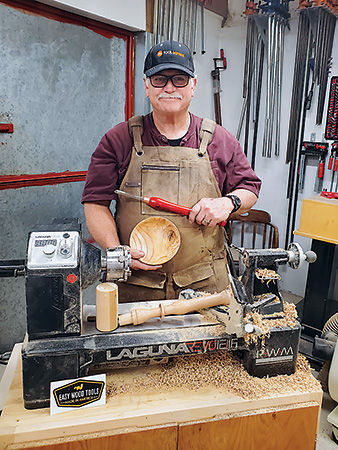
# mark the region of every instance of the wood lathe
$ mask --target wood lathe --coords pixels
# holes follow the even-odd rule
[[[312,262],[315,258],[312,252],[304,253],[298,244],[291,244],[288,250],[277,249],[255,250],[238,249],[245,269],[241,280],[228,274],[232,283],[227,291],[210,296],[189,290],[181,292],[180,299],[137,303],[137,307],[146,309],[146,321],[140,325],[126,324],[135,322],[131,304],[118,304],[119,324],[113,331],[103,332],[98,330],[95,321],[96,313],[94,305],[83,305],[82,296],[83,290],[99,281],[114,281],[127,280],[130,273],[131,259],[129,247],[108,248],[105,255],[96,247],[83,240],[81,236],[81,226],[77,220],[55,222],[47,226],[38,226],[29,234],[26,260],[0,261],[0,276],[26,276],[27,333],[22,349],[23,385],[24,406],[28,409],[48,407],[50,382],[54,381],[84,377],[92,370],[144,365],[165,360],[169,358],[218,351],[238,351],[244,366],[251,375],[260,377],[290,374],[295,371],[300,335],[300,326],[297,320],[294,326],[272,326],[268,334],[261,339],[262,329],[246,318],[246,314],[257,312],[274,318],[283,312],[283,302],[278,286],[278,265],[287,264],[296,269],[305,261]],[[206,318],[200,311],[208,313]]]

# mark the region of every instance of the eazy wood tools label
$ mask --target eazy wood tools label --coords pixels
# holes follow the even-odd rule
[[[106,404],[106,375],[104,374],[99,375],[84,377],[80,379],[56,381],[51,383],[50,388],[50,411],[51,415],[74,409],[81,407],[96,406]]]

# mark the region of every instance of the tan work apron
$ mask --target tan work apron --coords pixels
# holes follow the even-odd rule
[[[129,246],[129,237],[136,224],[147,217],[156,216],[166,217],[178,227],[181,235],[181,245],[177,254],[157,271],[134,271],[127,282],[119,283],[119,301],[124,302],[178,298],[179,292],[188,288],[212,293],[220,291],[228,285],[223,228],[218,226],[208,227],[196,223],[190,224],[187,218],[173,213],[155,210],[144,203],[120,195],[117,205],[116,222],[121,243]],[[143,146],[141,139],[143,128],[143,117],[138,116],[131,119],[129,123],[134,143],[130,164],[119,188],[129,193],[145,197],[157,196],[175,203],[191,207],[203,197],[215,198],[222,196],[212,171],[210,161],[206,149],[213,136],[214,122],[206,120],[202,122],[200,149],[183,147],[159,146]]]

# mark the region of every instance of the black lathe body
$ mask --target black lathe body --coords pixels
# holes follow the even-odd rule
[[[278,265],[287,263],[296,268],[309,257],[295,243],[290,249],[250,250],[240,249],[245,270],[241,281],[230,275],[233,300],[229,306],[218,306],[208,309],[213,319],[207,319],[197,312],[178,317],[170,316],[163,320],[153,319],[141,325],[119,326],[112,332],[99,332],[95,325],[95,306],[82,305],[82,291],[103,277],[107,280],[126,280],[130,272],[131,259],[129,249],[125,247],[107,249],[106,255],[101,255],[101,250],[81,239],[81,226],[75,219],[38,227],[29,234],[26,261],[2,261],[0,265],[0,276],[24,275],[26,280],[27,334],[22,347],[23,393],[25,407],[29,409],[50,406],[50,382],[87,376],[91,369],[119,368],[129,366],[145,365],[166,360],[171,357],[177,357],[216,351],[236,351],[250,375],[261,377],[292,373],[295,371],[300,335],[300,326],[297,322],[294,327],[271,328],[270,333],[261,341],[262,329],[243,319],[247,313],[277,314],[283,312],[283,302],[279,291],[277,271]],[[119,313],[131,308],[131,304],[120,304]],[[258,339],[248,341],[245,337],[256,334]],[[263,271],[266,275],[258,277],[257,273]],[[220,334],[220,323],[225,331]],[[155,302],[145,302],[146,307]],[[171,303],[170,299],[161,303]]]

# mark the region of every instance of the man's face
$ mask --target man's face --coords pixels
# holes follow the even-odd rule
[[[177,113],[183,111],[187,111],[196,88],[196,79],[189,78],[187,85],[183,87],[175,87],[178,86],[182,86],[183,78],[187,75],[178,70],[165,70],[158,73],[153,77],[145,81],[145,94],[149,98],[154,111],[154,112],[167,113]],[[158,79],[163,75],[167,76],[182,75],[182,77],[179,77],[173,81],[169,79],[164,87],[154,87],[152,83],[156,86]]]

